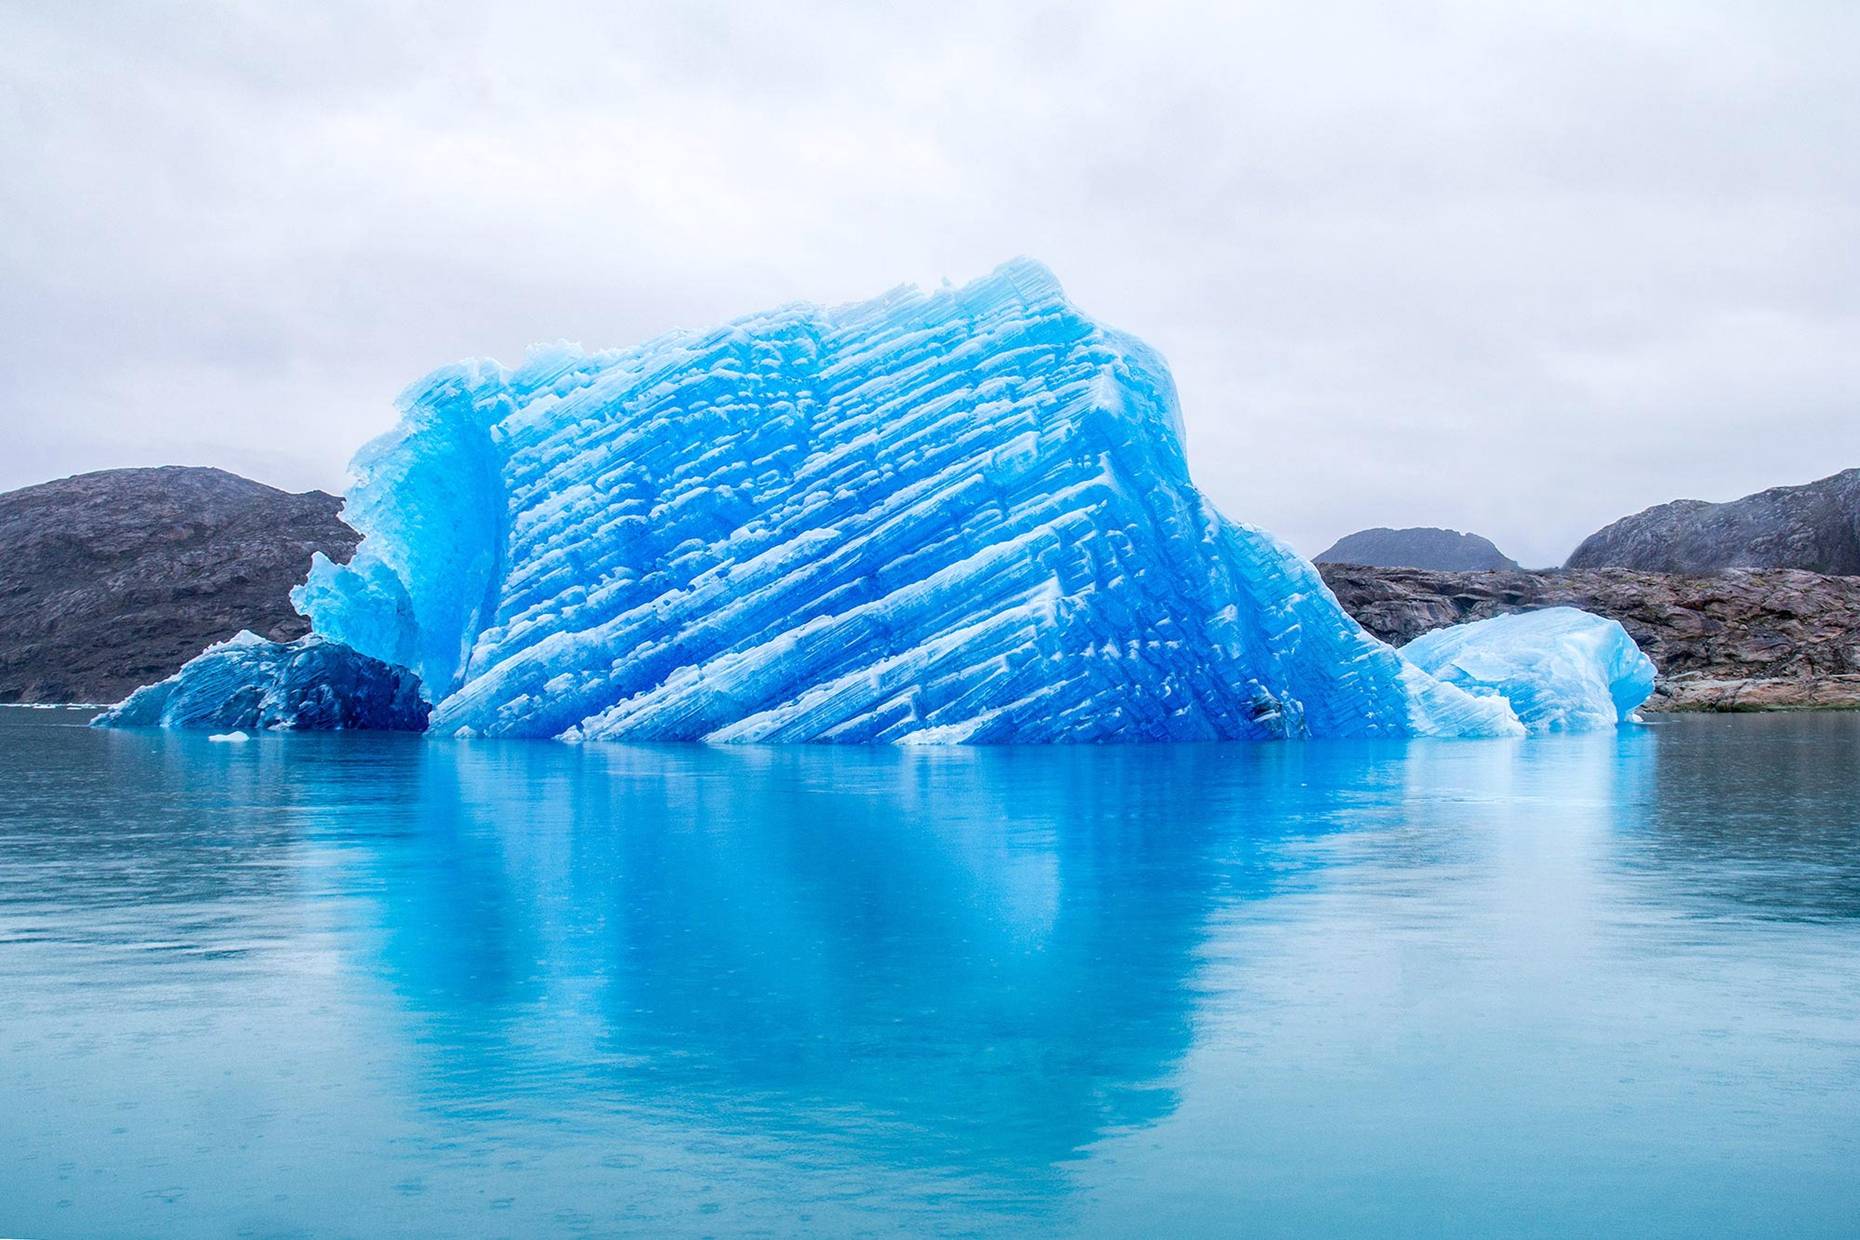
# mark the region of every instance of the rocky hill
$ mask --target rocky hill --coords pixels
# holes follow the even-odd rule
[[[166,467],[92,472],[0,494],[0,702],[115,701],[141,685],[164,678],[207,645],[247,628],[280,641],[303,635],[309,626],[289,605],[288,590],[304,577],[314,550],[346,561],[359,537],[337,517],[342,500],[320,491],[293,495],[214,468]]]
[[[1390,528],[1380,527],[1350,533],[1314,558],[1317,564],[1334,563],[1456,571],[1519,568],[1517,563],[1505,555],[1490,541],[1478,535],[1433,527]]]
[[[1585,539],[1567,561],[1568,568],[1620,567],[1646,571],[1695,573],[1727,568],[1791,568],[1842,575],[1860,574],[1860,469],[1851,469],[1806,485],[1778,487],[1723,504],[1687,499],[1664,504],[1619,520]]]
[[[1860,577],[1826,575],[1797,570],[1732,570],[1709,574],[1663,574],[1612,569],[1451,573],[1327,564],[1320,571],[1345,608],[1372,633],[1399,645],[1435,627],[1558,604],[1576,606],[1618,620],[1656,664],[1661,674],[1649,708],[1672,710],[1750,710],[1796,708],[1860,708]]]

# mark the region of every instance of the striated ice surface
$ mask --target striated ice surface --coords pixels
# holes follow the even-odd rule
[[[357,455],[345,518],[366,536],[350,565],[320,559],[294,597],[319,634],[419,673],[438,734],[737,741],[1022,742],[1392,734],[1497,735],[1523,730],[1506,703],[1436,682],[1348,619],[1310,565],[1265,532],[1223,518],[1189,481],[1173,382],[1156,352],[1078,312],[1046,269],[1023,259],[961,289],[901,291],[837,309],[799,305],[617,351],[539,348],[516,370],[478,361],[438,370],[403,395],[401,424]]]
[[[210,741],[243,741],[248,731],[285,728],[308,730],[366,729],[422,730],[428,711],[413,674],[314,635],[289,643],[272,642],[247,631],[209,648],[168,679],[142,688],[92,722],[101,726],[217,729]]]
[[[1655,668],[1619,623],[1574,608],[1560,607],[1501,616],[1430,632],[1402,647],[1402,655],[1422,670],[1478,696],[1504,699],[1529,731],[1567,731],[1610,727],[1626,720],[1654,689]]]

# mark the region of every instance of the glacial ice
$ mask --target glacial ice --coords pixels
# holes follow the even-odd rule
[[[440,369],[403,393],[400,424],[357,454],[344,518],[366,536],[347,566],[319,557],[292,598],[323,638],[418,675],[435,734],[657,740],[953,743],[1205,739],[1359,735],[1511,735],[1525,731],[1511,698],[1442,682],[1367,634],[1343,612],[1312,566],[1262,530],[1223,518],[1189,481],[1173,380],[1156,352],[1078,312],[1043,266],[1020,259],[960,289],[904,290],[834,309],[800,304],[625,349],[591,353],[565,344],[536,349],[514,370],[481,360]]]
[[[420,695],[417,679],[410,673],[314,635],[289,643],[272,642],[248,631],[208,648],[168,679],[141,688],[93,721],[98,726],[215,729],[211,740],[245,740],[249,732],[265,729],[337,730],[341,729],[422,730],[429,708]]]
[[[1568,731],[1606,728],[1628,719],[1654,689],[1655,668],[1618,622],[1569,607],[1556,607],[1443,628],[1416,638],[1401,649],[1403,656],[1423,671],[1478,696],[1503,698],[1531,732]]]
[[[1264,532],[1223,519],[1189,482],[1172,379],[1158,354],[1080,314],[1045,269],[1023,259],[961,289],[899,292],[831,310],[802,304],[617,351],[590,353],[564,345],[535,350],[517,370],[477,361],[438,370],[403,395],[401,425],[359,453],[345,518],[366,536],[350,565],[319,559],[294,597],[318,633],[419,673],[438,734],[709,740],[971,742],[1517,732],[1510,709],[1425,677],[1346,618],[1309,564]]]

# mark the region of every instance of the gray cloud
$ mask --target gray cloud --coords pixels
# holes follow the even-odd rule
[[[535,339],[616,345],[794,300],[853,300],[901,283],[969,278],[1020,252],[1043,259],[1085,309],[1156,344],[1176,369],[1196,477],[1229,514],[1273,528],[1309,553],[1359,525],[1426,523],[1477,529],[1529,563],[1558,560],[1583,533],[1624,512],[1683,494],[1718,499],[1860,463],[1860,84],[1860,8],[1792,4],[1316,4],[1271,6],[460,6],[0,6],[0,321],[13,355],[0,377],[0,487],[107,464],[217,462],[283,485],[337,487],[352,448],[390,423],[393,394],[423,371],[463,355],[516,356]]]

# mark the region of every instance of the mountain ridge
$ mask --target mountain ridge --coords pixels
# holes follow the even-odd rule
[[[1735,568],[1796,569],[1838,575],[1860,575],[1860,468],[1853,468],[1804,484],[1773,487],[1722,503],[1685,499],[1660,504],[1615,521],[1585,538],[1564,564],[1571,569],[1619,568],[1665,572],[1705,572]]]

